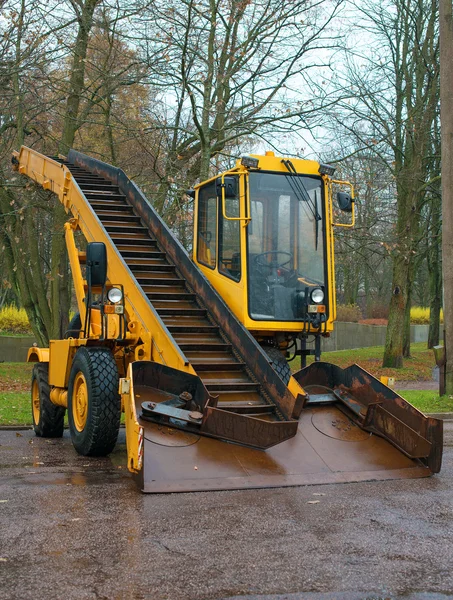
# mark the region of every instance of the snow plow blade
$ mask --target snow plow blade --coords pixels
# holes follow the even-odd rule
[[[425,477],[440,469],[442,422],[425,417],[396,394],[356,366],[344,371],[326,363],[318,363],[299,372],[294,376],[308,388],[304,406],[299,417],[296,435],[265,450],[248,447],[236,442],[212,438],[213,433],[191,423],[187,426],[164,406],[176,407],[175,399],[181,397],[181,390],[189,389],[199,407],[199,397],[209,409],[202,383],[182,373],[174,378],[173,370],[149,364],[137,368],[132,377],[130,395],[142,434],[143,464],[135,479],[144,493],[161,493],[282,487]],[[232,441],[237,437],[234,422],[219,410],[218,416],[223,429],[222,438],[227,433]],[[353,400],[344,393],[348,387],[361,390]],[[365,394],[365,385],[369,393],[364,400],[360,393]],[[387,406],[392,401],[396,407]]]
[[[426,416],[391,389],[356,364],[344,369],[329,363],[317,362],[295,374],[295,378],[308,394],[305,406],[336,403],[336,406],[364,431],[372,433],[385,439],[411,459],[418,460],[434,473],[439,472],[441,467],[443,440],[443,424],[441,420]]]

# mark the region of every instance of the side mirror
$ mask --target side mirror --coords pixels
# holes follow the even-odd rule
[[[86,251],[87,281],[93,286],[104,286],[107,278],[107,257],[105,244],[101,242],[92,242],[87,244]]]
[[[195,198],[196,193],[194,189],[189,189],[185,191],[186,195],[193,199]]]
[[[216,192],[218,197],[222,197],[222,187],[224,187],[225,193],[225,198],[237,198],[238,194],[238,181],[237,177],[231,176],[225,176],[223,182],[222,186],[222,179],[218,178],[216,181]]]
[[[353,201],[351,197],[350,193],[344,192],[338,192],[337,195],[337,202],[338,206],[342,211],[350,213],[352,212],[353,205]]]

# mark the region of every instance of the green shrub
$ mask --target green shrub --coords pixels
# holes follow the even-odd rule
[[[17,309],[13,304],[0,309],[0,332],[4,333],[25,334],[31,334],[32,332],[26,313],[24,309]]]
[[[343,322],[357,322],[362,319],[362,315],[361,310],[359,306],[355,304],[337,304],[337,316],[336,320]]]

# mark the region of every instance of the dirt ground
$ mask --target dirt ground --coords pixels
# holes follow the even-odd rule
[[[115,452],[105,459],[89,459],[76,455],[66,431],[63,440],[38,439],[29,431],[0,431],[0,599],[135,600],[259,599],[264,600],[375,600],[382,599],[437,600],[453,597],[453,422],[445,422],[445,449],[442,473],[425,479],[259,490],[159,495],[142,495],[125,469],[124,431]]]

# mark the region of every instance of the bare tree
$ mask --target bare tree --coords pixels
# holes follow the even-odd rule
[[[342,0],[336,0],[327,7],[322,1],[251,0],[158,0],[153,4],[148,23],[147,46],[149,77],[154,87],[161,90],[152,118],[154,130],[157,122],[167,141],[161,186],[155,203],[158,209],[162,209],[180,173],[186,171],[188,180],[207,179],[212,159],[247,137],[272,133],[276,136],[311,125],[321,116],[323,107],[331,102],[324,88],[316,81],[329,59],[319,58],[336,44],[329,28]]]
[[[453,395],[453,238],[451,233],[453,229],[453,106],[451,101],[453,94],[453,22],[452,5],[449,0],[440,0],[441,73],[441,113],[442,135],[442,243],[444,294],[444,319],[446,364],[445,369],[446,379],[445,393]]]
[[[383,4],[370,0],[357,5],[356,10],[362,19],[359,24],[368,36],[366,52],[361,54],[356,46],[349,52],[346,79],[356,95],[348,104],[343,103],[335,112],[336,123],[349,131],[385,165],[395,181],[397,214],[392,252],[393,276],[389,318],[383,366],[402,367],[404,344],[404,333],[409,329],[410,291],[413,278],[414,258],[418,251],[420,213],[425,199],[431,148],[431,139],[437,112],[439,75],[438,62],[439,54],[437,24],[437,5],[435,0],[389,0]]]
[[[51,312],[47,301],[48,281],[48,263],[45,259],[47,248],[42,232],[49,229],[50,215],[48,196],[40,192],[27,190],[27,185],[17,177],[12,177],[10,169],[11,151],[23,144],[26,138],[30,144],[41,136],[37,124],[45,109],[43,93],[45,88],[42,76],[54,51],[51,41],[53,36],[62,29],[61,23],[47,23],[40,3],[34,0],[21,0],[20,5],[4,5],[4,17],[0,24],[2,31],[0,46],[0,67],[3,94],[0,103],[0,124],[2,132],[0,139],[0,241],[8,280],[26,311],[39,343],[46,343],[51,326]],[[44,207],[44,211],[37,216],[37,206]]]
[[[0,99],[0,125],[2,132],[0,143],[0,241],[10,283],[27,312],[31,324],[40,344],[46,344],[49,339],[61,337],[67,328],[70,299],[70,285],[63,231],[66,214],[58,201],[35,191],[27,193],[28,184],[10,174],[8,165],[12,150],[21,146],[25,142],[51,154],[57,151],[65,154],[74,143],[76,133],[86,118],[81,109],[87,106],[86,60],[95,17],[102,0],[70,0],[53,4],[37,0],[21,0],[19,8],[15,3],[7,7],[6,17],[0,21],[0,76],[5,94]],[[56,59],[69,65],[67,79],[55,65]],[[138,8],[130,2],[126,11],[117,10],[122,18]],[[60,119],[59,109],[64,106]]]

